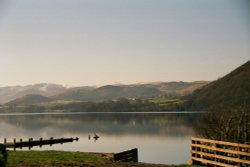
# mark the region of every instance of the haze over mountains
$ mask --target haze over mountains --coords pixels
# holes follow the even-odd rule
[[[195,90],[209,83],[210,82],[204,81],[199,81],[195,82],[169,82],[147,83],[143,84],[123,85],[108,85],[96,88],[97,87],[83,87],[67,88],[61,85],[51,84],[44,84],[46,83],[24,86],[4,87],[0,87],[0,103],[3,104],[7,103],[12,104],[18,103],[31,104],[37,102],[42,102],[54,100],[68,100],[91,101],[98,101],[111,100],[121,98],[130,98],[149,97],[163,95],[171,95],[182,96],[187,95],[191,93]]]
[[[40,84],[31,85],[23,86],[16,86],[4,87],[0,87],[0,104],[3,104],[18,98],[20,98],[26,95],[31,94],[36,94],[48,97],[51,96],[62,93],[67,89],[61,85],[53,84],[40,83]]]

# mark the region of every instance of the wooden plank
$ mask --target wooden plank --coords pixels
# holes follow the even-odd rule
[[[216,144],[227,145],[231,146],[240,147],[249,148],[250,150],[250,145],[246,144],[235,143],[231,142],[220,141],[216,140],[206,139],[202,138],[192,137],[191,140],[210,143]]]
[[[217,165],[224,167],[237,167],[237,166],[226,164],[218,162],[213,161],[200,158],[194,157],[192,157],[193,162],[194,161],[198,161],[204,163],[210,164]]]
[[[125,159],[129,160],[132,159],[136,159],[137,155],[137,152],[134,150],[130,150],[128,151],[127,151],[115,154],[114,157],[115,155],[115,159],[120,160],[127,160]]]
[[[246,156],[250,156],[250,153],[246,152],[245,152],[234,150],[225,149],[221,148],[217,148],[214,146],[207,146],[200,144],[191,144],[192,147],[197,147],[211,150],[216,151],[224,152],[225,153],[238,154]]]
[[[124,162],[138,162],[138,151],[137,149],[133,149],[131,150],[130,150],[114,154],[114,159],[115,161]]]
[[[225,156],[218,155],[212,154],[207,153],[198,151],[193,151],[191,152],[197,154],[210,157],[220,159],[231,161],[242,163],[249,164],[250,166],[250,161],[248,160],[244,160],[236,158]]]

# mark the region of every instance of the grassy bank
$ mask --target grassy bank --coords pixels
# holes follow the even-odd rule
[[[154,164],[136,163],[121,163],[113,162],[112,159],[112,154],[93,153],[75,152],[53,151],[9,151],[8,162],[8,163],[7,167],[56,167],[64,167],[68,166],[73,167],[79,166],[77,167],[99,167],[103,166],[112,167],[147,167],[174,167],[175,165],[158,165]],[[194,166],[184,165],[176,165],[178,167],[192,167]]]
[[[53,151],[11,151],[9,152],[8,161],[8,166],[34,166],[32,165],[41,166],[80,166],[85,163],[96,163],[101,164],[99,163],[104,163],[109,160],[108,159],[104,154],[86,153],[78,152],[73,152]]]

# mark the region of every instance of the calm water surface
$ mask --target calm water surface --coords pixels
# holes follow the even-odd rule
[[[177,164],[186,163],[190,157],[190,137],[195,134],[193,127],[198,125],[201,114],[195,113],[175,113],[170,113],[97,113],[55,114],[26,114],[0,115],[0,142],[3,142],[4,138],[10,140],[22,138],[25,140],[29,138],[37,139],[41,137],[46,138],[52,137],[56,138],[67,137],[78,137],[81,139],[77,142],[53,145],[52,147],[44,146],[41,148],[37,147],[31,148],[34,150],[62,150],[71,151],[94,152],[119,152],[134,148],[139,148],[139,161],[142,162],[172,164]],[[92,136],[96,132],[100,137],[96,142],[91,138],[89,141],[88,135]]]

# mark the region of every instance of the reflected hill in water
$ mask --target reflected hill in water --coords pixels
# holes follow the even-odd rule
[[[195,114],[182,113],[178,114],[163,114],[165,113],[157,114],[159,113],[153,114],[134,114],[122,113],[116,114],[106,113],[100,114],[69,114],[55,115],[51,114],[43,115],[22,115],[0,116],[0,120],[1,124],[0,129],[0,137],[14,137],[20,135],[38,137],[46,135],[57,136],[73,135],[82,134],[88,134],[93,132],[97,132],[102,134],[115,135],[124,135],[129,134],[140,135],[144,135],[171,136],[186,136],[195,133],[193,127],[198,125],[201,115],[197,113]]]

